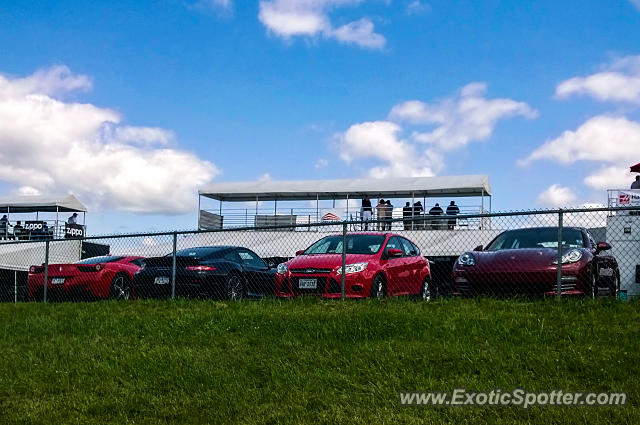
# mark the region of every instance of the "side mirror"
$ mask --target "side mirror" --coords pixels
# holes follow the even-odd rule
[[[606,242],[598,242],[596,246],[596,252],[600,252],[602,251],[609,250],[612,248],[611,245]]]
[[[472,250],[475,251],[483,251],[483,247],[484,249],[483,245],[480,245],[476,247]]]
[[[270,269],[272,269],[276,267],[277,265],[272,261],[268,261],[267,263],[267,267]]]
[[[296,251],[295,255],[297,256],[303,254],[304,252],[304,250],[299,250],[297,251]]]
[[[403,251],[399,249],[391,248],[392,249],[388,249],[387,254],[389,258],[400,257],[402,256],[403,252]]]

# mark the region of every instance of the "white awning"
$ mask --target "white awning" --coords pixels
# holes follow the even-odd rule
[[[58,197],[44,196],[20,196],[9,198],[0,198],[0,213],[6,212],[11,213],[53,212],[87,212],[86,207],[73,195],[63,195]]]
[[[281,181],[229,182],[216,182],[208,184],[199,190],[199,195],[222,201],[289,200],[342,199],[349,198],[360,198],[367,194],[370,198],[453,197],[490,196],[491,190],[488,175],[466,175],[464,176],[445,176],[408,178],[358,179],[291,181]]]

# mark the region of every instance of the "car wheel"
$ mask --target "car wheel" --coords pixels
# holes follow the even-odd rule
[[[421,287],[419,296],[422,301],[430,301],[438,297],[437,290],[431,282],[429,278],[424,278],[423,282]]]
[[[131,295],[131,284],[130,280],[126,275],[122,274],[117,274],[113,279],[110,288],[109,299],[116,300],[126,300],[130,299]]]
[[[244,292],[244,287],[242,279],[239,275],[233,273],[228,276],[226,283],[226,297],[228,300],[235,301],[242,300]]]
[[[614,297],[615,299],[619,299],[620,287],[620,279],[618,274],[615,274],[614,280],[612,284],[609,289],[609,295]]]
[[[380,275],[376,276],[373,282],[371,289],[371,298],[376,298],[381,299],[385,297],[386,293],[385,282],[384,278]]]

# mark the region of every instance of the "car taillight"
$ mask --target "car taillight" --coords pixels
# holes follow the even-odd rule
[[[215,267],[200,265],[196,266],[187,266],[187,270],[194,271],[209,271],[216,270],[216,268]]]

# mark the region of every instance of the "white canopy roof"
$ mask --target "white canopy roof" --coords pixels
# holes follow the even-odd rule
[[[291,181],[262,181],[233,183],[229,182],[213,182],[199,189],[199,195],[222,201],[289,200],[342,199],[349,197],[358,198],[368,195],[373,198],[382,197],[388,198],[457,197],[482,196],[492,195],[488,175],[468,175],[464,176],[445,176],[408,178],[358,179]]]
[[[44,196],[20,196],[9,198],[0,198],[0,213],[4,212],[15,213],[48,212],[87,212],[86,207],[73,195],[62,195],[58,197]]]

